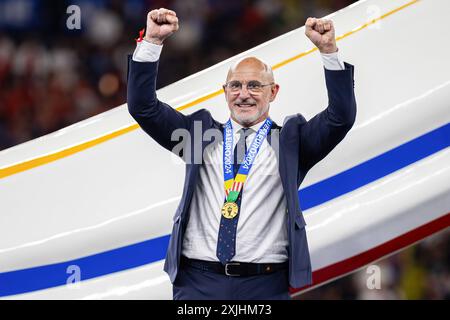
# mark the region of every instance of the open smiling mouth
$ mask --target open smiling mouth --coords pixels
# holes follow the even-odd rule
[[[256,104],[252,104],[244,103],[246,104],[242,103],[244,104],[235,104],[237,107],[242,108],[251,108],[256,106]]]

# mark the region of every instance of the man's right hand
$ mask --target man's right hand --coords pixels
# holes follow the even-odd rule
[[[164,8],[154,10],[150,11],[147,16],[147,24],[146,33],[144,38],[145,40],[158,45],[162,45],[163,41],[168,37],[178,30],[179,26],[177,17],[175,12]]]

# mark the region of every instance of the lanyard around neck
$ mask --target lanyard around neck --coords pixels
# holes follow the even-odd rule
[[[225,125],[223,133],[224,145],[223,152],[224,187],[227,198],[227,202],[235,202],[239,195],[248,176],[250,170],[262,144],[268,133],[272,125],[272,119],[267,118],[256,134],[249,148],[246,153],[242,165],[241,163],[235,178],[234,175],[234,168],[233,159],[233,131],[231,121],[230,119]]]

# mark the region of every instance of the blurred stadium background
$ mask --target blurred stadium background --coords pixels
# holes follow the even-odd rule
[[[126,102],[126,55],[133,52],[138,31],[145,26],[146,14],[152,8],[167,7],[176,11],[180,19],[180,30],[165,46],[160,63],[159,88],[176,81],[291,30],[303,26],[307,16],[321,17],[355,2],[350,0],[319,0],[311,1],[289,0],[188,0],[159,1],[155,0],[132,0],[124,1],[106,0],[76,1],[24,0],[0,0],[0,150],[5,149],[52,132],[120,105]],[[381,269],[382,278],[380,290],[368,290],[366,284],[368,275],[365,268],[353,274],[301,295],[298,299],[450,299],[450,233],[445,231],[376,263]],[[81,30],[69,30],[66,26],[66,20],[71,15],[65,12],[70,5],[78,5],[81,9]]]

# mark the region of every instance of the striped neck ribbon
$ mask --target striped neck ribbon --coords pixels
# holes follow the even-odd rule
[[[233,132],[231,120],[228,120],[224,127],[223,134],[224,144],[223,153],[224,188],[226,195],[226,202],[235,202],[239,195],[248,176],[250,170],[262,144],[264,140],[267,136],[272,125],[272,120],[268,117],[256,133],[249,149],[248,149],[235,177],[234,176],[233,151]]]

